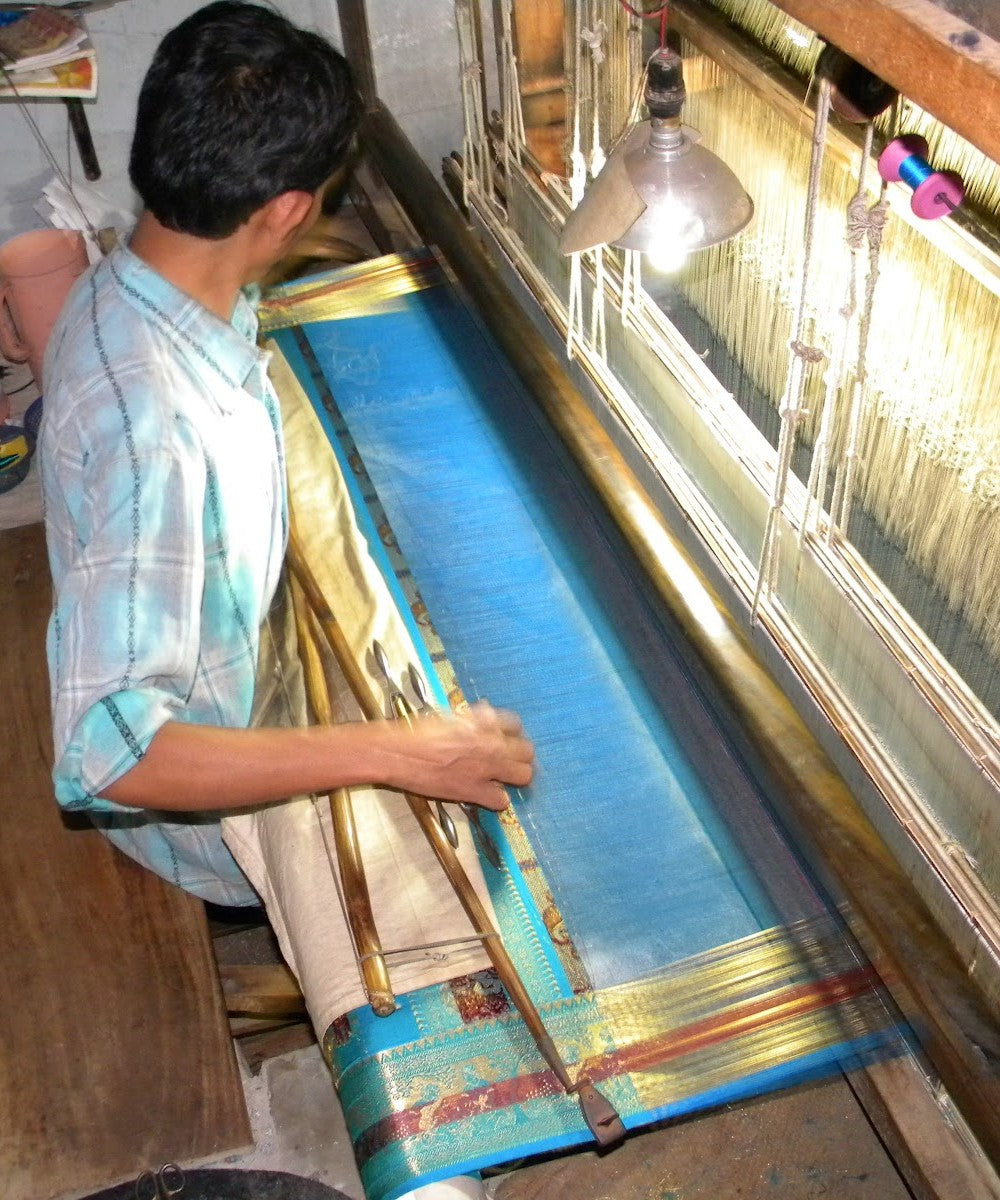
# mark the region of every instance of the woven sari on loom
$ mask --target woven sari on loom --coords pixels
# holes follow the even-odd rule
[[[361,527],[430,665],[438,701],[457,692],[517,710],[537,748],[537,777],[502,816],[484,816],[503,853],[502,867],[483,866],[501,932],[564,1059],[585,1069],[632,1128],[854,1066],[903,1044],[890,1006],[771,821],[765,799],[671,645],[663,616],[647,595],[635,565],[496,347],[432,256],[426,252],[382,259],[282,288],[266,304],[262,320],[313,405],[351,490]],[[398,997],[399,1009],[386,1019],[359,1008],[333,1023],[324,1040],[368,1196],[388,1199],[425,1182],[589,1141],[577,1101],[563,1094],[495,977],[487,971]]]

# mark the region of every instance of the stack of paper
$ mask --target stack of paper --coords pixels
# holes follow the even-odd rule
[[[58,228],[81,231],[85,238],[89,259],[92,263],[101,257],[102,248],[91,231],[114,230],[118,240],[122,240],[135,221],[134,214],[121,209],[95,188],[79,181],[74,181],[71,192],[65,181],[54,177],[45,187],[39,200],[34,206],[36,212],[48,223]]]
[[[57,8],[40,7],[22,11],[4,11],[0,2],[0,95],[49,96],[94,97],[97,90],[97,75],[95,51],[80,17]]]

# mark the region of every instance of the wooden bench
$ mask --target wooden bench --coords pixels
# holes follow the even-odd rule
[[[52,754],[44,638],[51,599],[43,532],[38,525],[0,533],[0,632],[4,645],[0,666],[5,759],[0,792],[0,1194],[6,1200],[42,1200],[94,1190],[169,1160],[195,1162],[251,1145],[251,1131],[202,903],[129,861],[92,829],[68,829],[54,801],[50,774]]]

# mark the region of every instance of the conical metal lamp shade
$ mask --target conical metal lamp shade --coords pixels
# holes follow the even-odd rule
[[[630,143],[640,141],[641,125],[636,127],[611,153],[602,169],[589,185],[580,203],[568,216],[559,239],[559,249],[566,255],[591,249],[597,245],[612,244],[627,232],[642,215],[647,204],[635,189],[626,164],[626,155]]]
[[[653,120],[637,124],[616,148],[566,222],[559,241],[561,252],[569,254],[603,244],[653,253],[675,243],[686,252],[704,248],[731,238],[748,224],[753,214],[753,202],[729,167],[712,152],[696,144],[697,132],[672,121]]]

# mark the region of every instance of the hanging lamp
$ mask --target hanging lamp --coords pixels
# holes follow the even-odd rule
[[[649,59],[644,97],[651,118],[635,125],[618,143],[579,204],[568,217],[559,240],[559,248],[566,256],[604,244],[679,260],[690,251],[705,248],[733,237],[747,225],[753,214],[753,203],[735,175],[719,157],[698,143],[698,132],[681,124],[680,115],[686,95],[680,55],[662,46]]]

